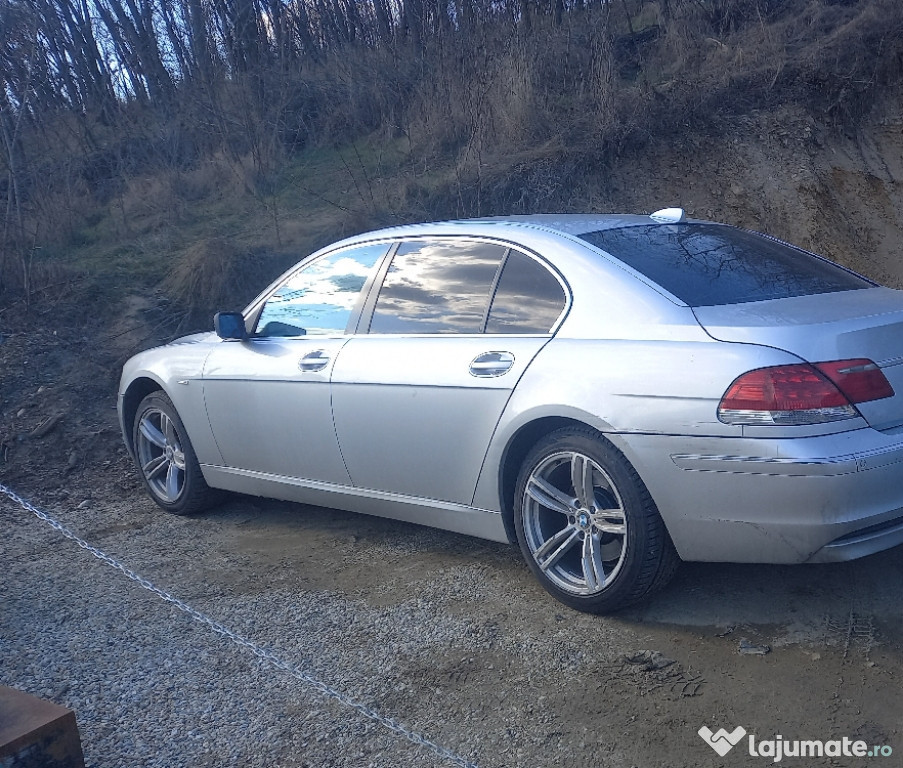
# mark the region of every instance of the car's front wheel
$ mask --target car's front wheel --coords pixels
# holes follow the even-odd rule
[[[570,426],[553,432],[537,444],[523,462],[515,492],[515,526],[520,546],[530,568],[545,589],[562,602],[578,610],[593,613],[605,613],[636,602],[665,585],[680,562],[653,501],[635,470],[620,452],[593,429]]]
[[[145,486],[156,503],[165,510],[174,514],[187,515],[201,511],[217,501],[219,495],[207,486],[185,428],[173,404],[163,392],[157,391],[146,396],[138,406],[133,425],[133,441],[136,461]]]

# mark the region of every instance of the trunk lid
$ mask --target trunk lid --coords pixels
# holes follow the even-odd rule
[[[877,363],[895,391],[895,396],[855,405],[863,416],[875,429],[888,429],[903,424],[903,291],[880,287],[737,304],[699,307],[693,310],[701,326],[716,340],[762,345],[781,349],[812,363],[866,357]]]

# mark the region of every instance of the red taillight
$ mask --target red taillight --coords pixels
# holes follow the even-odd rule
[[[893,389],[876,364],[866,358],[810,364],[799,364],[756,369],[740,376],[730,386],[719,404],[718,416],[721,421],[732,424],[765,425],[815,424],[849,418],[859,415],[853,404],[893,396]]]
[[[894,396],[894,390],[880,368],[873,361],[866,359],[847,360],[818,363],[814,366],[824,374],[844,393],[851,403],[860,403]]]
[[[834,407],[848,405],[849,401],[830,380],[809,365],[791,365],[754,370],[737,378],[722,399],[721,408],[732,410],[754,410],[777,411]]]

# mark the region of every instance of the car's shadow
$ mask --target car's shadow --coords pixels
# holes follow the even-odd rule
[[[859,560],[837,564],[793,565],[703,563],[682,563],[674,579],[664,590],[647,601],[616,613],[611,619],[624,622],[691,627],[780,626],[804,636],[818,633],[822,627],[857,616],[897,625],[903,620],[903,546]],[[298,540],[315,535],[364,541],[375,557],[397,557],[401,568],[405,558],[428,561],[443,567],[467,567],[476,565],[492,574],[493,579],[513,592],[535,591],[536,601],[546,601],[551,611],[557,605],[535,584],[516,547],[413,524],[333,509],[238,496],[209,514],[220,524],[256,531],[258,536],[275,536],[274,545],[291,550]]]
[[[903,580],[903,548],[897,548],[855,561],[830,564],[776,565],[705,563],[683,563],[676,577],[666,589],[646,603],[624,611],[621,615],[632,620],[680,625],[726,627],[746,625],[781,625],[801,634],[817,633],[821,628],[857,617],[898,624],[903,616],[903,596],[899,586]]]

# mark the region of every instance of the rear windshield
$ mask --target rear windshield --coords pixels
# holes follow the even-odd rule
[[[690,306],[723,305],[866,288],[875,284],[824,259],[792,246],[755,233],[716,224],[655,225],[619,228],[583,234],[581,238],[605,251],[644,275]]]

